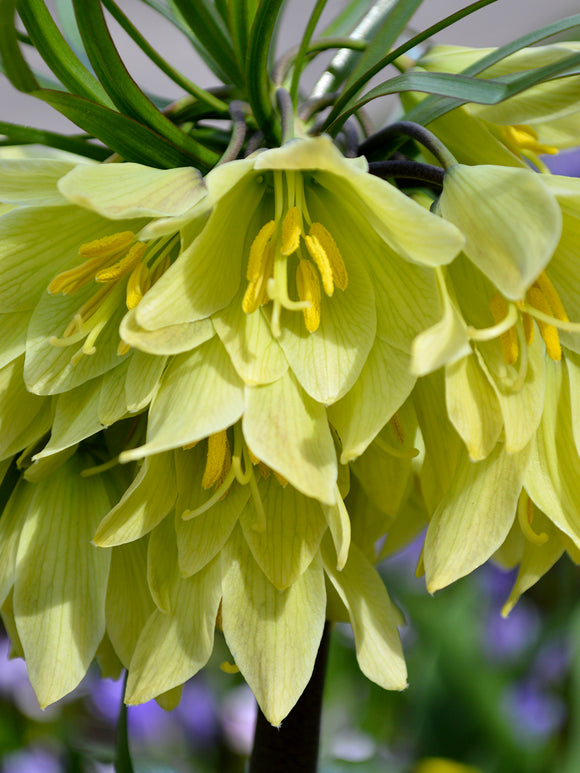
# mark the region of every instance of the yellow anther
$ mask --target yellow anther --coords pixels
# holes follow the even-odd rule
[[[82,245],[79,249],[79,253],[81,257],[90,258],[96,257],[103,258],[111,258],[118,254],[127,250],[134,241],[134,233],[129,231],[109,235]]]
[[[67,295],[72,294],[85,285],[94,279],[95,273],[106,265],[110,260],[110,255],[93,258],[74,268],[61,273],[54,278],[48,287],[49,294],[62,294]]]
[[[246,277],[250,283],[256,281],[263,276],[269,250],[269,243],[276,227],[275,221],[271,220],[262,227],[252,242],[247,268]]]
[[[302,216],[298,207],[294,206],[287,211],[282,224],[282,237],[280,250],[282,255],[287,256],[291,255],[298,249],[300,242],[300,237],[302,233]]]
[[[318,328],[320,324],[321,306],[321,298],[319,281],[315,271],[311,263],[306,260],[300,260],[296,273],[296,282],[298,294],[301,301],[309,301],[310,307],[302,309],[306,328],[311,332],[315,332]]]
[[[239,668],[234,664],[229,663],[228,661],[225,661],[220,664],[220,670],[227,674],[235,674],[239,673]]]
[[[306,244],[308,251],[316,264],[320,273],[324,290],[327,296],[332,296],[334,292],[334,279],[331,264],[328,255],[323,246],[317,238],[310,233],[305,239]]]
[[[554,147],[542,143],[538,141],[538,136],[535,130],[528,125],[514,125],[502,127],[502,133],[507,142],[521,150],[526,150],[538,155],[545,154],[553,155],[558,153],[558,149]]]
[[[126,290],[126,305],[128,309],[134,309],[139,303],[143,296],[150,286],[150,273],[146,264],[140,261],[133,269],[129,277]]]
[[[171,264],[171,258],[167,253],[162,260],[152,267],[150,274],[150,286],[153,286],[169,267]]]
[[[129,352],[131,348],[131,346],[125,342],[121,340],[118,345],[117,350],[117,355],[119,356],[123,356]]]
[[[517,332],[514,326],[502,334],[500,338],[503,349],[504,359],[507,365],[512,365],[517,361],[519,352],[517,334]],[[507,316],[508,310],[508,304],[504,297],[497,292],[490,299],[490,309],[496,325]]]
[[[250,459],[253,466],[260,464],[260,461],[258,457],[253,453],[249,447],[247,447],[248,454]]]
[[[114,264],[97,272],[94,279],[99,283],[105,283],[114,282],[131,272],[142,259],[148,246],[142,242],[138,242],[133,244],[127,253],[119,260]]]
[[[532,527],[534,512],[534,505],[532,501],[525,491],[523,491],[518,502],[517,511],[518,522],[525,537],[531,542],[536,545],[542,545],[548,540],[548,536],[545,532],[537,533]]]
[[[316,241],[321,249],[325,254],[331,269],[333,281],[334,285],[340,289],[345,290],[348,285],[348,277],[345,264],[339,249],[334,239],[328,230],[320,223],[314,222],[309,230],[309,238]],[[333,293],[326,293],[330,295]]]
[[[401,444],[404,445],[405,439],[404,429],[401,421],[399,416],[396,411],[391,418],[390,421],[393,431],[395,435]]]
[[[545,344],[547,353],[552,360],[560,361],[562,356],[562,351],[557,328],[537,318],[535,319]],[[543,313],[552,316],[554,312],[542,290],[535,284],[527,291],[527,297],[531,306]]]
[[[226,430],[222,430],[209,436],[208,441],[207,459],[205,468],[202,479],[202,488],[208,489],[215,485],[220,486],[226,478],[231,466],[231,454]]]
[[[542,272],[535,281],[534,284],[543,294],[548,303],[551,308],[553,314],[556,319],[563,321],[570,321],[560,298],[554,286],[544,271]]]

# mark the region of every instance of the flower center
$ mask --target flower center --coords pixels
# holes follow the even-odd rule
[[[561,300],[554,286],[546,274],[542,272],[526,293],[526,301],[516,303],[520,311],[526,345],[532,344],[534,333],[533,316],[537,324],[548,354],[552,360],[560,361],[562,356],[562,350],[557,327],[546,320],[552,318],[554,322],[558,321],[568,323],[569,319]],[[501,334],[500,338],[503,348],[503,353],[506,364],[513,365],[518,359],[521,344],[519,339],[516,325],[514,325]],[[498,324],[507,316],[509,309],[508,302],[497,292],[490,300],[490,306],[494,321]],[[535,315],[534,311],[539,312],[542,318]]]
[[[535,130],[531,127],[527,125],[513,125],[501,127],[501,132],[507,145],[514,149],[517,153],[530,154],[536,156],[544,154],[554,155],[558,153],[558,149],[552,146],[547,145],[538,141],[538,136]]]
[[[72,295],[93,280],[102,286],[77,311],[65,329],[61,337],[52,336],[50,342],[53,346],[67,347],[83,341],[81,348],[71,358],[72,365],[77,364],[84,355],[93,355],[96,350],[95,344],[100,334],[122,303],[129,309],[135,308],[145,293],[167,269],[171,260],[169,254],[176,241],[174,236],[146,244],[136,239],[134,232],[124,231],[82,245],[79,249],[79,257],[86,259],[79,266],[61,273],[48,285],[48,293],[53,294]],[[130,348],[125,342],[119,342],[118,355],[126,354]]]
[[[306,203],[303,179],[301,172],[288,172],[274,171],[275,217],[262,227],[252,242],[246,273],[248,284],[242,304],[245,313],[252,313],[261,306],[272,302],[271,328],[275,338],[281,335],[280,317],[282,308],[294,311],[302,311],[307,331],[315,332],[320,325],[321,305],[321,286],[328,297],[332,296],[336,287],[344,291],[348,284],[348,277],[343,259],[334,239],[324,225],[311,220]],[[298,300],[291,300],[288,291],[288,275],[291,257],[296,262],[295,277]]]
[[[266,529],[266,515],[259,491],[254,468],[257,468],[262,478],[268,478],[272,470],[252,453],[245,443],[240,425],[236,424],[233,428],[234,449],[232,454],[227,430],[222,430],[209,436],[207,440],[207,449],[206,462],[201,484],[202,488],[206,490],[214,488],[213,494],[205,503],[194,510],[183,512],[182,517],[186,521],[204,513],[226,496],[232,484],[237,480],[240,485],[249,485],[257,514],[257,518],[252,528],[261,532]],[[278,483],[284,488],[289,482],[275,471],[273,471]],[[183,448],[190,448],[197,444],[195,442]]]

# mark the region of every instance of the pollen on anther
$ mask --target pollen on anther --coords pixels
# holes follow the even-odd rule
[[[310,301],[310,306],[302,310],[306,327],[311,332],[315,332],[318,328],[320,324],[321,308],[320,304],[321,300],[319,281],[313,266],[310,261],[302,259],[299,263],[296,273],[296,284],[299,297],[301,301]]]
[[[556,327],[539,319],[535,319],[545,344],[547,354],[553,361],[560,361],[562,357],[562,351],[558,331]],[[552,316],[553,311],[544,294],[537,286],[534,285],[528,290],[527,295],[530,305],[542,313]]]
[[[137,242],[131,246],[127,254],[113,265],[105,268],[96,273],[95,280],[99,283],[106,283],[116,281],[131,272],[136,265],[141,261],[147,249],[147,245],[142,242]]]
[[[209,436],[208,440],[207,459],[201,483],[203,489],[210,489],[214,484],[219,486],[225,479],[229,471],[231,464],[231,455],[226,430],[222,430]]]
[[[512,365],[517,361],[519,352],[517,332],[514,326],[501,334],[500,338],[503,350],[504,359],[507,365]],[[506,299],[497,292],[490,299],[490,309],[493,317],[496,324],[500,323],[507,315],[509,308]]]
[[[135,237],[133,232],[128,231],[112,234],[84,244],[79,249],[79,255],[86,258],[97,257],[111,257],[122,251],[128,249]]]
[[[275,221],[271,220],[262,227],[254,239],[251,245],[246,275],[247,280],[251,282],[258,280],[263,273],[268,251],[268,245],[276,227]]]
[[[287,211],[282,224],[282,237],[280,249],[282,255],[288,256],[294,253],[299,247],[302,230],[301,222],[302,218],[301,213],[298,207],[294,206]]]

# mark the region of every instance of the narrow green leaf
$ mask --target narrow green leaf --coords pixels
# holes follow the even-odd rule
[[[248,98],[258,125],[269,138],[275,133],[271,125],[272,107],[270,96],[270,82],[268,70],[268,61],[270,46],[276,24],[283,4],[283,0],[271,0],[260,4],[251,32],[246,65],[246,75]]]
[[[209,6],[201,0],[174,0],[174,5],[178,8],[186,22],[207,53],[227,75],[229,80],[237,86],[243,86],[243,76],[235,57],[231,42],[227,38],[215,16],[211,11]]]
[[[101,161],[110,155],[110,151],[102,146],[91,144],[83,138],[67,136],[43,130],[0,121],[0,134],[6,135],[7,141],[0,141],[1,146],[16,144],[36,144],[56,148]]]
[[[297,99],[300,76],[304,67],[305,59],[314,31],[326,4],[327,0],[317,0],[316,4],[310,16],[300,44],[299,50],[294,62],[294,68],[290,90],[290,94],[294,105]]]
[[[535,44],[551,36],[565,32],[573,27],[580,26],[580,14],[576,14],[560,21],[545,26],[521,37],[497,49],[464,70],[462,74],[471,76],[480,74],[486,69],[522,49]],[[406,114],[404,119],[426,125],[462,104],[462,102],[455,99],[441,99],[437,97],[432,97],[425,100]]]
[[[113,17],[146,55],[152,61],[172,80],[185,91],[194,96],[201,102],[219,112],[228,113],[227,104],[210,93],[201,88],[184,76],[161,57],[154,47],[145,39],[113,0],[103,0],[103,4]]]
[[[72,94],[41,89],[29,93],[48,103],[85,131],[97,137],[111,149],[127,160],[162,168],[170,168],[178,166],[191,166],[192,158],[171,142],[142,124],[126,116]]]
[[[218,155],[207,149],[184,133],[178,128],[152,104],[130,76],[111,38],[99,0],[73,0],[80,32],[88,55],[100,81],[120,112],[145,124],[179,147],[192,159],[208,168],[218,160]],[[143,150],[146,154],[149,149],[145,146]]]
[[[43,0],[21,0],[18,8],[20,17],[30,35],[37,50],[52,72],[69,91],[111,108],[113,104],[101,85],[91,73],[80,63],[71,50],[51,16]]]
[[[84,48],[76,20],[72,0],[55,0],[56,11],[60,29],[62,30],[64,37],[71,49],[80,61],[92,72],[90,62]]]
[[[228,19],[230,32],[236,57],[242,72],[244,71],[249,38],[249,34],[256,12],[258,4],[257,0],[228,0]]]
[[[17,33],[15,26],[15,10],[18,0],[0,0],[0,50],[2,54],[2,62],[6,76],[15,88],[24,92],[31,92],[38,88],[39,84],[25,60],[20,50]]]

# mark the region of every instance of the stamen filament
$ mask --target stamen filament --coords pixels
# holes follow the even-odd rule
[[[514,304],[510,303],[508,306],[508,311],[506,316],[502,321],[495,325],[487,328],[476,328],[469,326],[466,327],[466,333],[471,340],[478,341],[488,341],[496,338],[514,326],[518,319],[518,310]]]
[[[212,496],[203,504],[193,510],[185,510],[181,516],[183,520],[190,520],[206,512],[218,502],[219,502],[229,489],[236,477],[233,466],[232,466],[222,484],[217,488]]]
[[[534,505],[532,501],[524,490],[518,501],[517,512],[518,522],[525,537],[534,544],[539,546],[545,544],[548,539],[548,535],[544,532],[538,533],[533,530],[532,525],[534,510]]]

